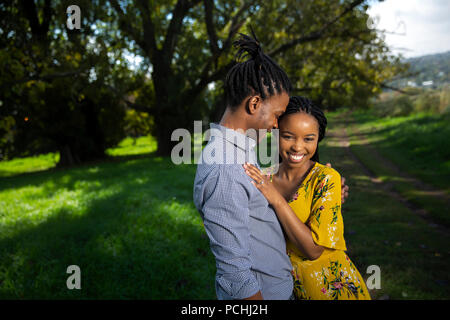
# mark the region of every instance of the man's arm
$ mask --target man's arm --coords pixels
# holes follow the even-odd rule
[[[203,195],[204,202],[201,209],[203,216],[205,229],[210,240],[211,249],[215,257],[218,274],[217,281],[219,286],[233,299],[262,299],[258,281],[251,270],[252,264],[250,256],[250,241],[248,197],[248,192],[245,185],[246,177],[242,176],[244,173],[240,167],[228,166],[221,166],[215,173],[204,182]]]
[[[343,204],[348,197],[349,193],[348,194],[349,188],[349,186],[345,184],[346,179],[344,178],[346,177],[341,177],[341,204]],[[329,163],[327,163],[326,166],[329,166],[327,167],[332,168],[332,165]]]

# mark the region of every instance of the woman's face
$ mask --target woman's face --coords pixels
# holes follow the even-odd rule
[[[303,112],[299,112],[284,116],[279,124],[280,136],[279,150],[283,163],[285,163],[289,166],[300,167],[309,162],[309,161],[316,151],[318,143],[319,129],[319,125],[317,121],[313,116]]]

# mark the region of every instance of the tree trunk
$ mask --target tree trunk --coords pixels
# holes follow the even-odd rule
[[[178,142],[175,142],[171,141],[171,132],[169,135],[166,131],[166,130],[162,130],[158,132],[156,136],[157,140],[157,150],[156,154],[159,156],[170,156],[171,154],[172,149],[176,144]]]
[[[74,156],[72,151],[69,145],[65,144],[65,145],[59,148],[59,152],[60,156],[59,162],[57,163],[57,167],[67,167],[75,165],[75,164],[80,162],[78,156]]]

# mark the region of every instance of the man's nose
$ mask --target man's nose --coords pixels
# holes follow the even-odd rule
[[[278,120],[276,119],[273,126],[273,129],[278,129]]]

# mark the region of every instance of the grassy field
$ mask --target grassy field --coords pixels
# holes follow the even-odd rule
[[[410,202],[427,211],[428,215],[436,222],[450,227],[450,217],[448,213],[450,190],[449,186],[450,176],[450,148],[447,140],[450,135],[450,115],[415,114],[407,116],[390,118],[380,118],[369,112],[353,112],[347,127],[352,150],[364,164],[384,182],[393,184],[395,190]]]
[[[214,298],[214,284],[215,262],[209,251],[209,247],[200,218],[192,202],[192,184],[195,173],[195,165],[174,166],[168,158],[149,157],[83,166],[64,170],[56,169],[0,179],[0,298],[51,299],[73,298],[96,299],[201,299]],[[67,275],[66,270],[69,265],[78,265],[81,270],[81,290],[68,290],[66,286]],[[23,167],[25,172],[31,171],[35,160],[30,159],[28,168]],[[139,148],[144,149],[145,139],[141,139]],[[120,152],[121,147],[111,152]],[[151,148],[152,140],[147,147]]]
[[[357,125],[358,131],[353,133],[364,133],[368,142],[380,152],[384,156],[392,160],[403,170],[417,177],[425,182],[450,192],[450,144],[448,140],[450,136],[450,113],[441,115],[420,113],[407,116],[387,118],[378,117],[370,112],[352,112],[352,118]],[[362,143],[355,137],[355,144]]]
[[[363,166],[351,156],[352,147],[343,147],[341,139],[335,136],[339,131],[350,128],[347,119],[340,114],[327,114],[330,121],[330,130],[328,138],[324,139],[325,147],[321,149],[321,163],[330,162],[345,177],[350,188],[350,196],[343,206],[343,213],[348,253],[365,279],[369,276],[366,272],[368,265],[378,265],[381,270],[381,290],[371,290],[372,298],[407,299],[450,299],[448,267],[450,252],[448,248],[449,236],[432,227],[427,221],[412,212],[394,197],[369,178]]]
[[[134,145],[131,139],[126,140],[117,148],[108,150],[114,161],[84,165],[69,169],[53,169],[57,155],[51,155],[0,163],[0,286],[0,299],[215,299],[214,282],[215,265],[200,218],[192,202],[192,185],[195,173],[195,165],[173,165],[169,159],[152,156],[155,146],[153,139],[142,137]],[[362,167],[349,156],[349,151],[334,134],[346,126],[339,114],[330,114],[330,135],[321,146],[321,163],[329,162],[346,178],[350,188],[350,197],[343,207],[345,234],[349,255],[365,279],[369,276],[366,272],[368,265],[378,265],[381,270],[381,290],[371,290],[372,298],[409,299],[450,299],[448,268],[448,235],[441,233],[373,183],[366,175]],[[78,265],[81,270],[81,290],[67,290],[66,283],[68,276],[66,270],[69,265]]]

